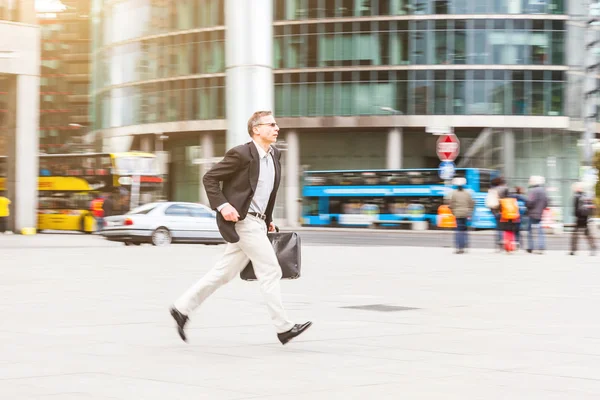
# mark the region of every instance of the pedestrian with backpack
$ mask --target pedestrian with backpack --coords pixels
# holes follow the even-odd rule
[[[517,200],[519,206],[520,220],[519,226],[515,233],[516,237],[516,241],[519,249],[524,249],[523,242],[523,236],[521,233],[522,228],[528,226],[524,224],[528,222],[527,214],[527,210],[526,206],[527,198],[523,193],[523,189],[520,187],[516,187],[514,196]]]
[[[584,193],[584,185],[580,182],[574,183],[574,214],[576,218],[576,224],[572,234],[571,247],[570,255],[574,255],[577,250],[577,245],[579,232],[583,231],[588,241],[591,251],[591,255],[595,255],[596,247],[595,242],[588,223],[590,217],[594,215],[595,211],[595,205],[593,199],[592,199]]]
[[[529,180],[529,187],[526,206],[529,219],[528,224],[528,243],[527,252],[532,253],[537,250],[541,254],[545,249],[545,237],[543,228],[541,222],[543,213],[549,204],[548,198],[545,187],[545,178],[541,176],[531,176]],[[534,232],[537,231],[538,237],[536,247],[536,242],[534,239]]]
[[[499,224],[499,228],[503,233],[503,240],[504,250],[511,252],[516,250],[516,233],[520,226],[520,215],[519,206],[515,194],[507,191],[503,197],[499,199],[500,205],[499,211],[500,217]]]

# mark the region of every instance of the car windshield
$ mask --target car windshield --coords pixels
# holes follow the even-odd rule
[[[157,205],[156,203],[148,203],[150,204],[145,204],[134,209],[126,213],[129,215],[136,214],[147,214],[154,209]]]

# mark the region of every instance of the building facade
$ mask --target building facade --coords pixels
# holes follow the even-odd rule
[[[584,65],[582,39],[587,9],[581,1],[553,0],[274,0],[259,11],[272,16],[273,42],[255,44],[272,48],[273,85],[274,109],[286,143],[288,209],[299,195],[298,174],[303,169],[438,168],[435,148],[437,137],[427,132],[451,129],[461,141],[461,155],[457,160],[458,165],[501,169],[512,186],[526,186],[529,175],[545,175],[555,203],[570,215],[570,187],[579,175]],[[93,90],[95,134],[101,137],[107,150],[137,149],[168,151],[170,199],[202,201],[201,175],[206,165],[203,160],[225,153],[227,129],[245,130],[245,126],[227,127],[226,95],[235,96],[236,88],[226,88],[225,52],[227,33],[224,0],[192,0],[173,2],[158,0],[97,1],[94,8],[95,54],[96,71]],[[292,223],[298,218],[291,212],[287,223]]]
[[[49,154],[74,152],[82,150],[83,137],[90,129],[89,99],[91,76],[91,59],[90,0],[64,0],[46,7],[38,8],[37,17],[41,32],[41,71],[40,94],[40,151]]]
[[[38,108],[40,63],[40,32],[36,22],[33,1],[20,0],[0,0],[0,153],[3,157],[0,168],[0,177],[3,178],[1,191],[5,191],[6,195],[12,202],[8,229],[18,232],[29,232],[36,227],[37,219],[36,211],[38,159],[38,130],[39,112]]]

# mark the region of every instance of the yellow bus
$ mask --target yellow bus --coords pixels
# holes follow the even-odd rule
[[[60,230],[79,231],[87,233],[93,233],[97,228],[95,219],[90,209],[91,201],[95,198],[97,194],[85,179],[74,177],[40,177],[38,180],[38,222],[37,227],[39,231],[46,230]]]
[[[160,176],[156,156],[150,153],[136,152],[124,153],[92,153],[57,155],[39,155],[38,201],[38,230],[74,230],[92,234],[97,229],[96,221],[91,211],[92,200],[112,192],[114,201],[113,214],[120,214],[129,211],[132,195],[136,204],[142,204],[163,199],[163,178]],[[0,157],[0,190],[4,190],[7,165],[7,157]]]

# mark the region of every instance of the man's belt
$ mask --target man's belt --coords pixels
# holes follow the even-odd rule
[[[248,212],[247,214],[257,217],[263,220],[266,220],[266,215],[264,214],[253,212]]]

